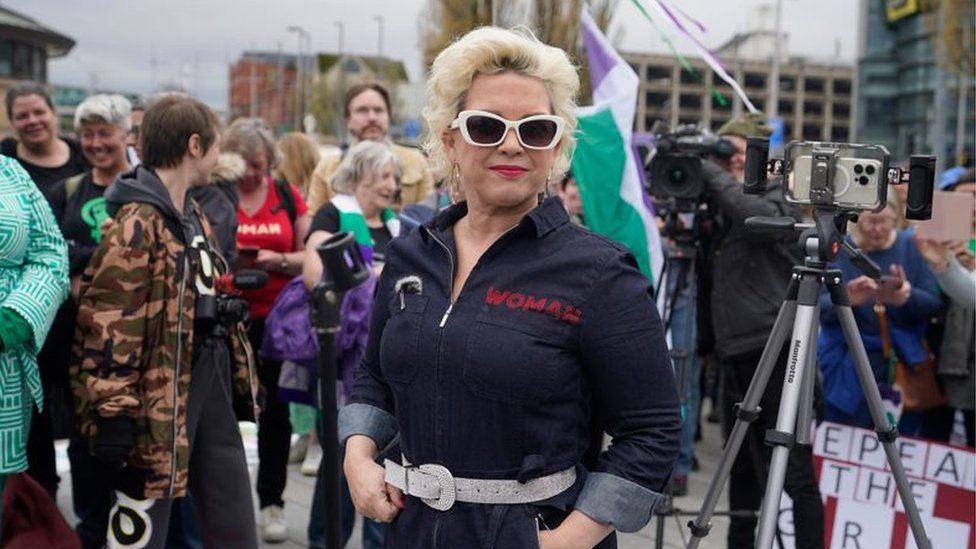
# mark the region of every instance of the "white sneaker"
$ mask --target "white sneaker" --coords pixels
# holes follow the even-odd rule
[[[320,445],[309,442],[305,458],[301,466],[301,473],[305,476],[316,476],[319,468],[322,457],[322,449]]]
[[[310,436],[308,433],[301,435],[291,444],[289,453],[288,464],[297,464],[302,462],[305,458],[308,446],[310,445],[309,438],[310,440]]]
[[[260,536],[263,541],[270,543],[279,543],[287,540],[287,525],[284,512],[283,507],[275,505],[271,505],[261,510],[260,527]]]

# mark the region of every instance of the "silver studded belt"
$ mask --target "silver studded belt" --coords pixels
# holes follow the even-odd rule
[[[385,460],[385,481],[411,495],[419,498],[427,505],[438,510],[445,511],[451,508],[455,502],[490,504],[522,504],[544,500],[559,494],[573,485],[576,480],[576,472],[574,467],[522,483],[516,480],[477,479],[455,478],[447,468],[438,464],[402,465],[390,460]]]

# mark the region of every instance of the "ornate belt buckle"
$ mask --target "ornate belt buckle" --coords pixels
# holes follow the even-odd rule
[[[422,498],[422,501],[430,507],[440,511],[447,511],[453,506],[456,500],[456,490],[454,478],[450,471],[444,466],[437,464],[424,464],[417,467],[423,473],[430,475],[436,479],[441,489],[439,498]]]

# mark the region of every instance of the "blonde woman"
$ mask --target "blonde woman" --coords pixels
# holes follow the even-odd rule
[[[451,174],[451,183],[466,199],[390,243],[378,288],[365,357],[356,372],[351,403],[340,411],[340,437],[346,445],[344,469],[357,510],[369,518],[391,522],[386,547],[589,547],[614,544],[612,531],[637,531],[648,522],[672,471],[678,452],[680,429],[678,399],[663,332],[648,283],[625,248],[573,224],[556,197],[539,203],[547,182],[561,178],[572,146],[578,74],[563,51],[544,45],[528,33],[482,27],[465,35],[436,57],[428,84],[427,120],[431,160]],[[590,437],[586,427],[594,413],[613,443],[590,472],[579,464]],[[399,452],[380,466],[373,460],[399,432]]]
[[[307,197],[309,184],[311,177],[320,158],[318,150],[314,143],[302,133],[293,132],[280,137],[277,142],[277,147],[282,160],[273,172],[276,178],[289,182],[298,188],[303,197]]]

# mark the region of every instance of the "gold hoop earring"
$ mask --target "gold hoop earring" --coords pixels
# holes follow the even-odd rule
[[[453,203],[457,203],[460,199],[461,193],[461,179],[460,168],[458,164],[454,163],[452,167],[451,186],[451,198]]]

